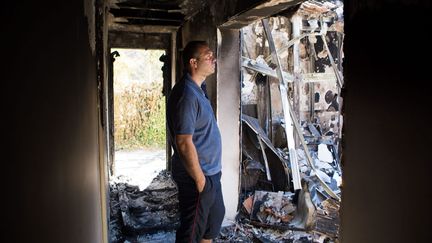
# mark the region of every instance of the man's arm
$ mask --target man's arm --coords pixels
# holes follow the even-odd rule
[[[176,135],[176,143],[177,149],[182,160],[185,168],[189,175],[192,177],[196,184],[198,192],[202,192],[204,188],[206,180],[199,163],[198,157],[195,145],[193,143],[192,139],[192,135]]]

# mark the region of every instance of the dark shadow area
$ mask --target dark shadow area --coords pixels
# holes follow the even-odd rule
[[[346,114],[343,147],[344,151],[343,160],[344,181],[342,199],[342,241],[351,243],[370,242],[430,242],[430,234],[432,209],[427,203],[432,194],[430,152],[428,139],[432,134],[428,126],[430,122],[426,114],[430,111],[429,90],[425,87],[431,82],[429,58],[432,54],[431,49],[418,34],[429,28],[431,7],[428,1],[383,1],[376,3],[365,1],[347,1],[345,25],[346,35],[344,46],[345,55],[344,68],[346,82],[344,112]]]

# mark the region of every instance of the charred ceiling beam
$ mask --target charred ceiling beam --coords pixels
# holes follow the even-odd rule
[[[177,6],[179,5],[165,5],[163,6],[159,4],[152,4],[138,3],[134,4],[130,3],[118,3],[117,6],[122,9],[142,10],[156,11],[172,13],[181,13],[181,9]]]
[[[111,23],[109,26],[109,30],[112,31],[132,32],[135,33],[173,33],[177,31],[178,30],[178,26],[165,26],[145,25],[135,25],[127,23]]]
[[[118,31],[110,31],[108,36],[109,42],[109,46],[112,48],[123,48],[146,49],[163,49],[168,50],[170,47],[171,34],[151,33],[134,33]]]
[[[128,19],[128,23],[132,25],[144,25],[163,26],[180,26],[181,24],[181,22],[173,21],[162,20],[152,19],[130,19],[132,18]],[[119,24],[123,24],[125,23],[121,23]]]
[[[160,8],[177,7],[178,9],[178,5],[184,0],[113,0],[117,2],[116,5],[120,6],[124,5],[129,6],[139,6],[155,8]]]
[[[180,13],[171,13],[159,11],[147,10],[124,9],[111,9],[110,11],[114,16],[115,17],[134,18],[157,19],[171,21],[177,21],[181,22],[184,18],[184,15]]]
[[[241,12],[229,18],[225,23],[220,26],[226,28],[233,28],[238,29],[243,27],[255,21],[257,21],[263,18],[268,17],[294,6],[305,1],[303,0],[268,0],[263,2],[247,10]]]
[[[175,25],[179,25],[184,20],[167,19],[159,18],[155,18],[147,17],[141,16],[143,17],[122,17],[118,19],[121,20],[127,19],[130,24],[131,22],[131,20],[139,20],[150,21],[154,21],[168,23],[173,23]]]

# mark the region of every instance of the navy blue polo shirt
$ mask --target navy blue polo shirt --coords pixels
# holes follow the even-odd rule
[[[208,176],[214,175],[221,171],[221,138],[220,133],[210,102],[207,97],[205,90],[205,83],[200,87],[194,82],[189,74],[185,74],[181,80],[174,86],[168,99],[167,106],[167,121],[169,133],[174,152],[172,159],[172,165],[173,173],[179,175],[187,172],[184,167],[177,150],[175,140],[175,135],[188,134],[192,135],[192,139],[197,151],[199,161],[204,174]]]

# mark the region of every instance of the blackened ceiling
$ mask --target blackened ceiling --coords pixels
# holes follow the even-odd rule
[[[184,21],[192,16],[205,7],[208,1],[206,0],[110,0],[110,12],[112,15],[112,23],[127,25],[158,26],[172,26],[176,27],[181,26]]]

